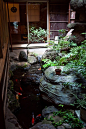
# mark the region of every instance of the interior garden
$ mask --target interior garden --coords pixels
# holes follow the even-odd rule
[[[70,30],[68,34],[66,34],[66,30],[61,28],[58,32],[57,41],[53,40],[46,41],[46,38],[48,34],[46,30],[41,28],[42,27],[37,28],[33,27],[30,30],[29,40],[34,43],[41,42],[41,41],[48,42],[47,49],[43,55],[42,56],[38,55],[35,53],[29,52],[29,48],[27,52],[19,50],[18,53],[14,53],[10,55],[10,62],[9,79],[8,94],[8,98],[7,102],[8,104],[8,108],[14,113],[17,118],[19,123],[23,129],[85,129],[86,127],[86,16],[85,18],[86,8],[86,4],[85,0],[79,0],[81,1],[77,0],[76,1],[72,0],[70,2],[71,6],[75,11],[76,9],[76,16],[75,23],[71,23],[67,25],[68,29]]]
[[[68,128],[73,129],[81,129],[85,127],[86,125],[86,71],[86,40],[82,41],[79,45],[71,39],[71,36],[68,37],[66,36],[63,37],[63,33],[65,33],[64,29],[60,30],[59,29],[60,34],[58,38],[58,44],[53,41],[48,41],[48,48],[42,56],[41,58],[40,56],[33,53],[28,53],[28,57],[24,51],[20,51],[19,56],[20,57],[16,57],[11,55],[10,58],[10,69],[8,93],[8,106],[11,111],[15,114],[19,121],[20,125],[24,128],[29,128],[34,129],[39,126],[40,128],[45,127],[55,129],[63,128],[64,129]],[[81,35],[85,35],[84,31]],[[76,38],[74,35],[74,39]]]

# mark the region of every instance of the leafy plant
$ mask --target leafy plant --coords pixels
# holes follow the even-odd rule
[[[62,38],[64,38],[62,37],[66,34],[66,30],[65,29],[61,29],[57,32],[59,33],[59,37]]]
[[[49,119],[45,118],[48,120],[53,122],[51,123],[56,127],[62,125],[63,123],[67,123],[71,125],[72,128],[76,128],[81,129],[83,126],[83,122],[77,118],[76,119],[76,115],[75,117],[74,115],[71,111],[67,110],[63,111],[62,110],[54,112],[53,111],[53,116],[49,117],[51,118]],[[53,117],[56,117],[54,116],[59,116],[63,118],[63,119],[58,122],[54,122],[54,121]]]
[[[75,47],[70,50],[70,54],[69,52],[65,57],[67,58],[68,62],[65,67],[65,69],[72,69],[76,71],[77,73],[82,74],[86,79],[86,40],[84,40],[81,45],[82,46],[79,46]]]
[[[75,96],[76,100],[72,105],[73,106],[77,106],[77,108],[84,107],[86,108],[86,94],[82,94],[82,98],[81,99],[77,97],[78,96],[72,93],[70,94],[73,94]]]
[[[51,59],[42,59],[42,60],[45,64],[44,63],[43,68],[46,68],[50,66],[56,66],[57,64],[57,63],[54,59],[54,61],[49,60]]]
[[[70,41],[66,41],[65,38],[65,37],[58,40],[58,45],[57,43],[56,45],[54,41],[47,41],[49,42],[48,47],[59,52],[62,50],[60,49],[64,49],[62,48],[66,47],[64,48],[69,47]]]
[[[66,31],[65,29],[62,29],[57,32],[59,32],[59,36],[58,43],[57,45],[54,41],[47,41],[49,42],[48,47],[50,47],[50,48],[59,52],[61,51],[61,49],[73,47],[76,47],[77,45],[77,44],[73,42],[70,38],[69,36],[68,40],[66,36],[63,35],[67,32]],[[63,38],[63,36],[64,36],[64,37]],[[75,37],[75,36],[74,35],[74,37]]]
[[[47,38],[48,32],[48,31],[44,29],[43,30],[40,26],[37,30],[35,27],[31,27],[30,29],[29,38],[30,42],[40,42],[45,41],[46,36]]]
[[[65,106],[62,104],[57,105],[63,108]]]
[[[64,87],[70,89],[72,89],[74,87],[81,87],[82,84],[77,83],[75,82],[71,83],[67,82],[68,83],[63,83]]]

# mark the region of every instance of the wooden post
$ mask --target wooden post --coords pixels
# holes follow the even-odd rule
[[[70,5],[70,1],[69,4],[69,10],[68,21],[68,25],[70,22],[70,8],[71,10]],[[68,30],[69,31],[70,31],[69,27]]]
[[[47,29],[48,33],[50,33],[49,22],[50,22],[49,19],[49,0],[47,3]],[[47,40],[49,41],[50,40],[49,36],[51,35],[47,35]]]
[[[1,11],[2,7],[1,8],[2,5],[0,0],[0,58],[4,57],[3,56],[2,52],[2,48],[1,37],[1,32],[2,34],[1,30],[2,22],[1,23],[2,18],[1,20],[1,15],[2,9]]]
[[[9,12],[8,3],[7,1],[7,5],[8,15],[8,22],[9,32],[9,36],[11,47],[11,51],[13,51],[12,44],[11,32],[9,31],[11,31],[10,26],[10,21]]]
[[[68,23],[70,23],[70,8],[71,10],[70,5],[70,1],[69,3],[69,12]]]
[[[29,23],[28,10],[28,2],[26,2],[26,8],[27,14],[26,12],[27,16],[27,27],[28,37],[27,41],[28,39],[28,46],[29,44]]]

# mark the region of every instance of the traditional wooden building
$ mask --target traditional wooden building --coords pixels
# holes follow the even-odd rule
[[[5,121],[4,123],[5,117],[5,112],[7,87],[8,85],[8,81],[9,55],[9,45],[10,43],[12,47],[12,44],[27,43],[29,42],[28,36],[29,32],[31,26],[41,27],[48,30],[52,34],[49,36],[48,34],[47,39],[54,39],[58,34],[58,30],[61,29],[66,29],[66,31],[68,31],[67,24],[70,23],[70,0],[0,0],[0,127],[1,129],[5,129]]]
[[[8,13],[9,17],[8,20],[10,27],[11,41],[10,39],[11,44],[20,44],[28,43],[29,41],[29,32],[31,27],[33,26],[37,28],[40,27],[44,29],[48,30],[50,35],[47,36],[47,40],[52,39],[52,40],[56,37],[54,36],[58,36],[58,30],[62,29],[66,29],[66,33],[68,30],[67,25],[70,21],[70,6],[69,4],[70,0],[36,0],[27,0],[29,1],[21,0],[6,0],[4,1],[8,2]],[[16,9],[16,11],[14,12],[12,12],[12,8],[15,7]],[[16,39],[15,37],[16,35]]]
[[[5,118],[5,114],[6,100],[7,93],[8,79],[8,69],[9,67],[8,68],[9,64],[9,35],[8,28],[7,15],[7,11],[8,13],[7,8],[8,8],[6,2],[3,2],[3,0],[0,0],[0,128],[5,129],[5,121],[4,123]]]

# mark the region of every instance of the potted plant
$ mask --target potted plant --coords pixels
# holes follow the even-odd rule
[[[86,94],[82,94],[82,98],[78,98],[74,93],[73,95],[74,95],[76,99],[76,103],[75,101],[73,105],[77,105],[78,108],[80,108],[80,118],[84,121],[86,122]]]
[[[60,67],[57,67],[55,70],[56,75],[61,75],[61,71]]]

